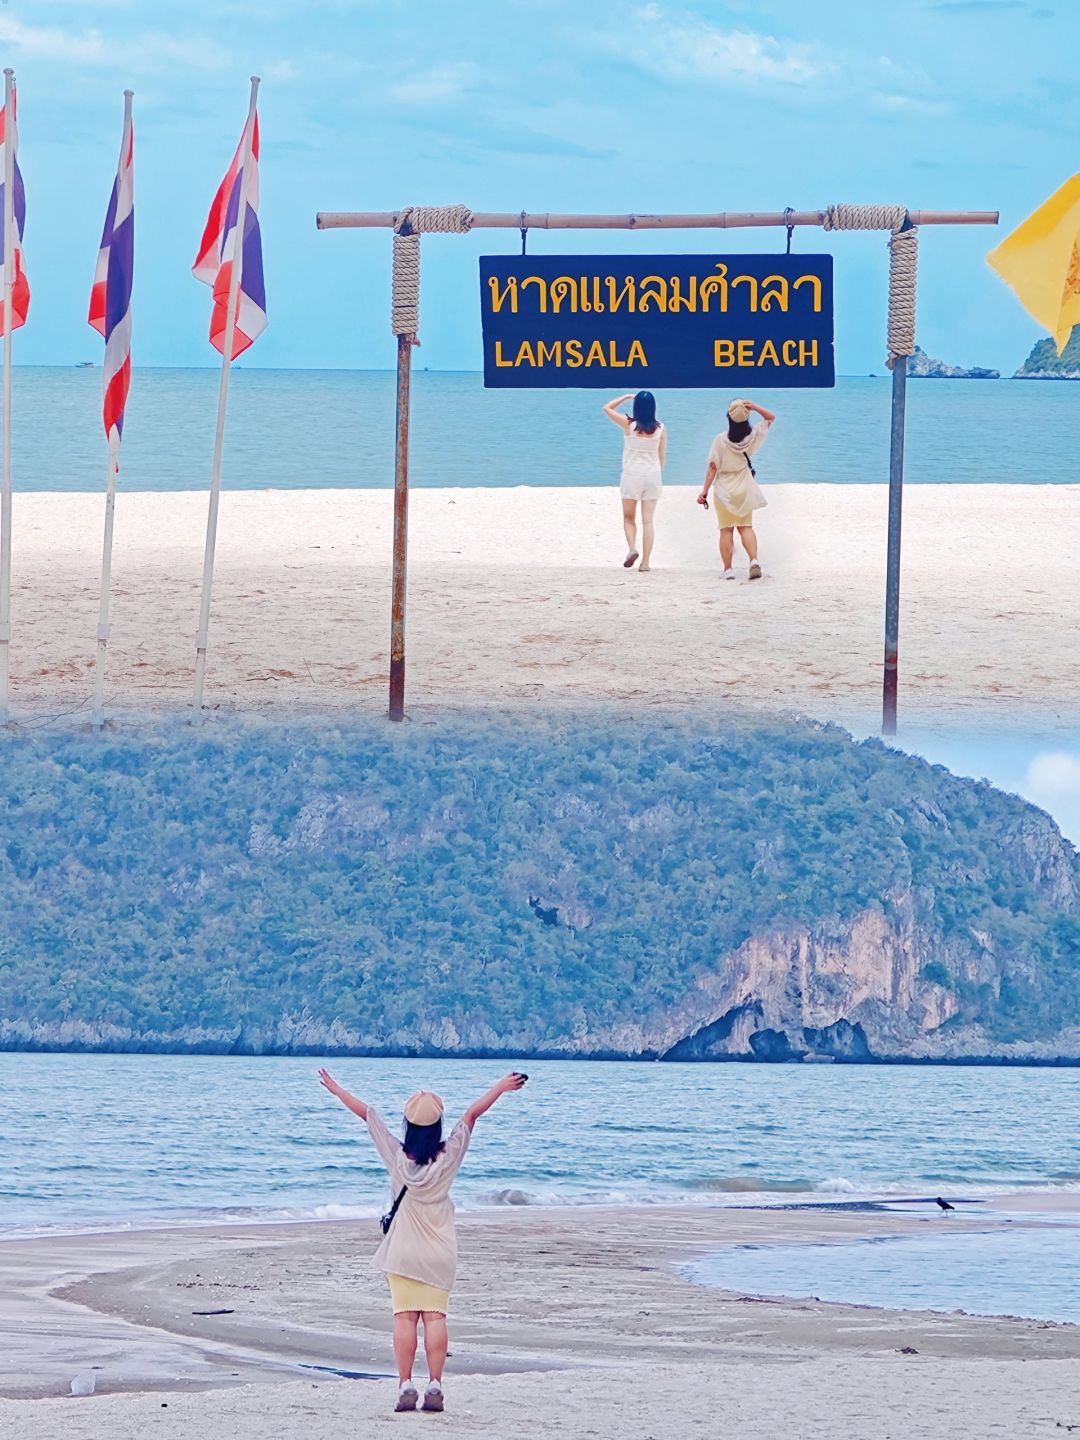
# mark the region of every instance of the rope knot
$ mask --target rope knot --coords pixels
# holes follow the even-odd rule
[[[887,368],[892,369],[897,359],[915,353],[915,312],[918,250],[918,231],[911,221],[906,207],[895,205],[835,205],[827,207],[823,220],[824,230],[889,230],[890,270],[887,337],[888,349]]]
[[[887,333],[888,351],[887,368],[892,369],[897,360],[913,354],[915,349],[917,265],[918,257],[918,229],[910,223],[905,210],[903,224],[892,232],[889,242],[890,257],[888,327]]]
[[[471,210],[462,204],[441,206],[407,206],[396,214],[394,225],[391,329],[395,336],[407,336],[418,345],[420,261],[420,233],[467,233],[472,227],[473,219]]]
[[[823,228],[827,230],[898,230],[907,222],[907,209],[898,205],[833,205],[827,207],[824,213]]]

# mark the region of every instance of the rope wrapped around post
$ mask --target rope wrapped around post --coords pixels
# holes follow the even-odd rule
[[[420,261],[420,233],[467,233],[472,227],[472,211],[463,205],[405,207],[396,215],[394,223],[391,330],[395,336],[406,336],[418,346]]]
[[[826,230],[853,229],[891,229],[888,319],[888,349],[887,368],[892,369],[897,359],[914,354],[918,247],[918,228],[911,223],[906,207],[874,205],[839,205],[827,207],[822,224]]]

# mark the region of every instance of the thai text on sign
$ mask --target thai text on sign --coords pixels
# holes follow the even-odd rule
[[[834,385],[832,256],[752,255],[670,256],[490,256],[479,259],[486,388],[557,387],[620,389],[830,387]]]

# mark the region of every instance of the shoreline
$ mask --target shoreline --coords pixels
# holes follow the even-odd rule
[[[991,1055],[946,1057],[893,1055],[860,1057],[837,1056],[784,1059],[753,1055],[721,1055],[700,1059],[670,1059],[664,1054],[646,1050],[638,1053],[538,1051],[525,1055],[518,1049],[464,1049],[451,1053],[433,1049],[409,1051],[371,1047],[335,1048],[308,1046],[239,1051],[230,1047],[190,1046],[91,1045],[83,1042],[18,1044],[0,1038],[0,1054],[117,1055],[228,1059],[291,1058],[433,1060],[440,1062],[488,1060],[497,1061],[559,1062],[691,1065],[817,1065],[826,1063],[843,1067],[912,1067],[1014,1069],[1072,1069],[1080,1067],[1080,1055],[1032,1056]]]
[[[757,1360],[884,1351],[1000,1359],[1080,1357],[1080,1324],[955,1313],[890,1310],[872,1305],[747,1295],[693,1284],[677,1268],[731,1246],[839,1243],[933,1233],[937,1217],[824,1205],[700,1207],[506,1207],[498,1212],[459,1212],[462,1265],[452,1313],[455,1352],[451,1378],[610,1368],[632,1354],[641,1365],[664,1359],[694,1365],[745,1354],[749,1332]],[[307,1367],[379,1377],[390,1372],[388,1313],[382,1277],[367,1263],[376,1246],[373,1219],[159,1227],[0,1241],[0,1331],[8,1352],[0,1398],[37,1400],[65,1395],[72,1375],[98,1366],[98,1393],[202,1390],[295,1381]],[[1003,1195],[1001,1209],[950,1217],[951,1233],[986,1233],[1025,1223],[1007,1217],[1011,1198]],[[1030,1196],[1011,1199],[1028,1210]],[[499,1280],[512,1275],[513,1294]]]
[[[567,1221],[596,1214],[663,1215],[689,1216],[746,1212],[777,1215],[794,1212],[926,1218],[906,1207],[925,1206],[931,1217],[935,1196],[906,1193],[763,1190],[735,1189],[709,1192],[689,1191],[680,1199],[673,1194],[653,1203],[636,1198],[544,1201],[529,1199],[482,1200],[456,1197],[457,1222],[497,1222],[497,1218],[515,1210],[527,1212],[535,1217],[556,1216]],[[378,1220],[385,1208],[380,1200],[346,1214],[291,1213],[235,1214],[224,1211],[198,1219],[176,1215],[136,1219],[98,1219],[0,1232],[0,1247],[35,1242],[115,1239],[119,1237],[198,1232],[228,1232],[240,1229],[272,1232],[282,1227],[366,1226]],[[1049,1183],[1023,1190],[995,1189],[974,1195],[946,1185],[945,1192],[957,1205],[979,1207],[966,1218],[1003,1211],[1031,1214],[1075,1214],[1080,1229],[1080,1188],[1053,1188]],[[718,1194],[731,1196],[730,1204],[712,1197]],[[518,1193],[512,1186],[505,1193]]]

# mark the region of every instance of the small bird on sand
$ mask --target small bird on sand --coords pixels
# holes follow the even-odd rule
[[[955,1207],[940,1196],[935,1198],[935,1202],[940,1209],[945,1213],[954,1211]]]

